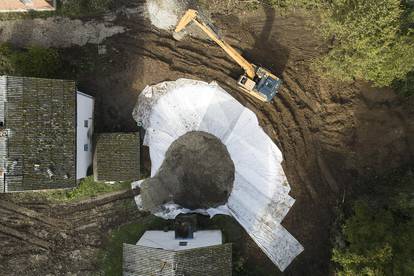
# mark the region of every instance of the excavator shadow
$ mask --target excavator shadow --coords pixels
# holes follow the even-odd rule
[[[264,16],[264,22],[263,27],[260,33],[256,33],[255,30],[250,30],[255,40],[254,46],[250,49],[246,50],[243,54],[247,59],[252,61],[256,64],[264,67],[275,73],[277,76],[281,77],[285,69],[289,56],[289,50],[278,42],[278,38],[275,32],[277,29],[276,15],[277,16],[276,10],[263,3],[263,11],[257,11]]]

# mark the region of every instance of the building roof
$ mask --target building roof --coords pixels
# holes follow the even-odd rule
[[[74,81],[4,76],[0,76],[0,125],[3,125],[0,137],[0,168],[5,173],[0,180],[0,191],[16,191],[71,187],[76,185],[76,89]]]
[[[123,249],[123,276],[146,276],[150,275],[165,276],[224,276],[231,275],[232,267],[232,253],[231,244],[218,245],[192,249],[179,251],[172,251],[136,245],[124,244]]]
[[[37,0],[1,0],[0,3],[0,12],[23,12],[31,10],[44,11],[51,11],[56,9],[53,5],[53,1]]]
[[[132,181],[140,179],[140,142],[138,133],[103,133],[97,135],[96,141],[94,161],[94,176],[97,181]]]

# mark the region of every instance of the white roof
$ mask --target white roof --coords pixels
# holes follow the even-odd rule
[[[220,230],[207,230],[201,231],[194,232],[194,239],[175,239],[175,231],[146,231],[136,245],[162,249],[166,250],[175,251],[185,250],[204,247],[218,245],[222,245],[222,235]],[[180,245],[180,242],[186,242],[186,245]]]

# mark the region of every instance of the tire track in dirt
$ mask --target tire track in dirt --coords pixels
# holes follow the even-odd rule
[[[126,190],[103,195],[73,203],[50,203],[40,194],[34,194],[25,199],[24,195],[14,198],[14,194],[2,195],[0,202],[0,243],[2,247],[0,255],[0,272],[7,271],[8,275],[19,275],[23,273],[30,275],[44,275],[52,273],[54,275],[65,275],[71,272],[77,275],[90,275],[97,272],[96,262],[99,251],[109,231],[118,227],[123,224],[135,221],[143,217],[136,208],[131,190]],[[37,197],[37,202],[41,202],[49,207],[36,211],[28,208]]]

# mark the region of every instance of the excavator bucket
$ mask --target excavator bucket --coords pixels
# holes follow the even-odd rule
[[[191,21],[197,17],[197,11],[192,9],[189,9],[184,15],[179,22],[176,27],[175,32],[179,32],[187,26]]]

